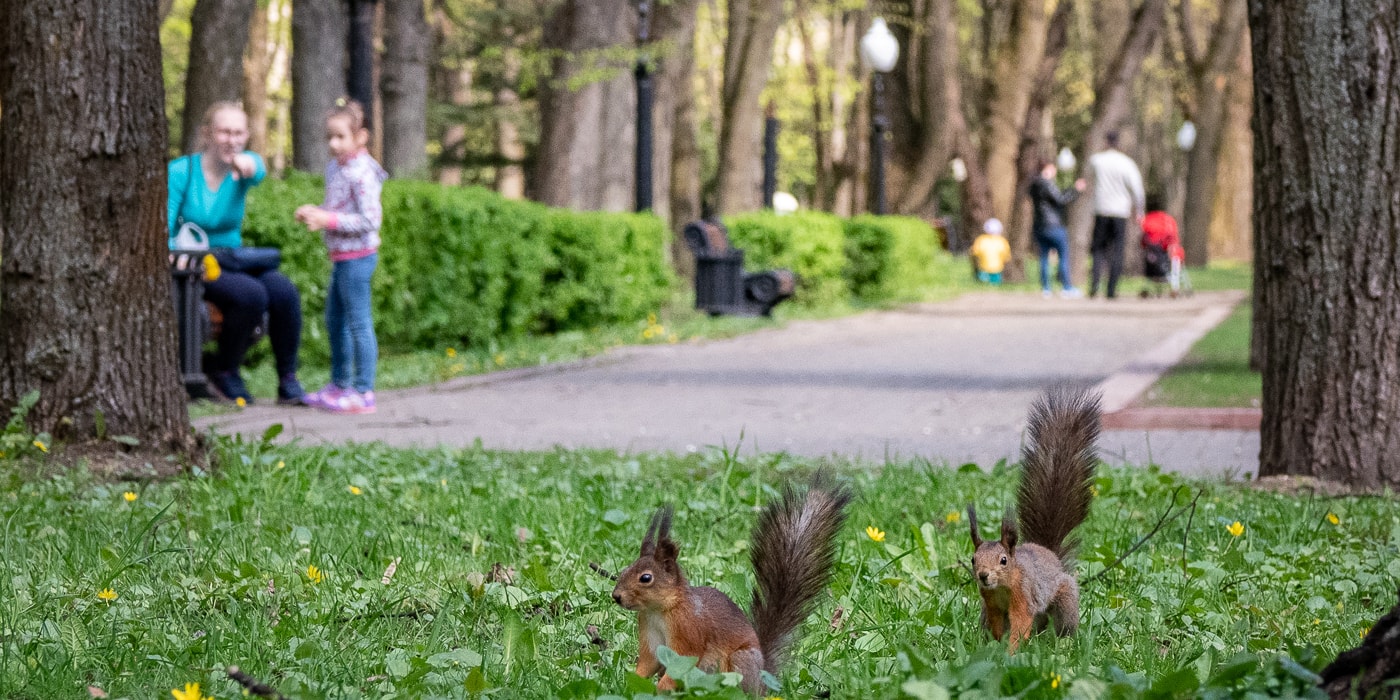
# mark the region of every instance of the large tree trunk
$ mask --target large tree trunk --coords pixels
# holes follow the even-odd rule
[[[251,14],[248,42],[243,58],[243,104],[249,120],[248,149],[267,156],[269,115],[268,88],[268,74],[271,64],[271,54],[269,50],[269,33],[268,8],[265,3],[259,3]]]
[[[5,105],[0,129],[0,223],[4,235],[0,285],[0,413],[6,414],[25,393],[38,389],[41,399],[28,416],[30,428],[70,439],[94,438],[100,420],[109,434],[131,435],[153,450],[187,450],[193,442],[176,360],[176,336],[166,255],[165,120],[157,0],[111,3],[106,0],[34,0],[0,4],[0,101]]]
[[[958,72],[958,38],[952,0],[925,0],[922,4],[923,13],[915,24],[921,28],[919,41],[910,41],[906,61],[908,78],[919,88],[913,92],[919,98],[909,106],[917,110],[917,139],[902,160],[907,174],[896,198],[895,212],[909,214],[924,214],[940,175],[946,172],[953,148],[953,130],[966,127],[961,110],[962,95]],[[893,160],[901,161],[898,152]]]
[[[394,176],[425,175],[427,170],[427,128],[428,58],[432,44],[422,0],[386,0],[384,7],[383,53],[380,86],[383,109],[383,165]]]
[[[629,211],[634,206],[635,90],[630,61],[609,60],[606,54],[620,46],[633,46],[637,15],[635,6],[626,0],[563,0],[544,24],[544,46],[557,54],[551,63],[552,75],[540,85],[541,138],[537,152],[534,197],[547,204],[584,210]]]
[[[1252,83],[1251,60],[1247,45],[1239,53],[1230,83],[1218,173],[1214,212],[1210,227],[1210,255],[1212,259],[1252,260],[1252,215],[1253,135],[1250,124],[1252,113]]]
[[[1044,51],[1047,27],[1046,4],[1043,0],[1016,0],[1012,8],[1011,25],[996,53],[988,106],[988,128],[982,145],[992,214],[1006,223],[1011,220],[1018,179],[1017,158],[1022,131]]]
[[[1129,104],[1133,82],[1157,40],[1165,21],[1166,0],[1144,0],[1136,9],[1127,34],[1095,88],[1095,101],[1092,119],[1080,151],[1086,155],[1095,153],[1105,148],[1107,135],[1120,128],[1130,115]],[[1070,209],[1070,276],[1077,281],[1082,277],[1084,255],[1088,251],[1089,236],[1093,218],[1092,192],[1077,201]]]
[[[243,94],[243,55],[248,42],[251,18],[257,4],[256,0],[198,0],[192,13],[189,61],[185,84],[185,102],[182,123],[182,150],[187,153],[199,150],[199,128],[206,110],[216,102],[237,100]]]
[[[1185,54],[1194,85],[1195,107],[1192,117],[1197,128],[1197,141],[1189,156],[1186,189],[1181,236],[1188,266],[1205,266],[1209,257],[1209,231],[1217,190],[1217,183],[1226,118],[1229,79],[1245,35],[1247,0],[1223,0],[1220,17],[1217,21],[1209,44],[1203,57],[1194,45],[1193,33],[1185,30],[1191,26],[1190,2],[1181,3],[1181,11]]]
[[[1256,266],[1255,286],[1262,289],[1264,303],[1253,310],[1266,325],[1260,475],[1299,474],[1339,481],[1363,488],[1400,488],[1400,317],[1400,209],[1395,202],[1400,186],[1400,30],[1400,0],[1250,0],[1250,20],[1254,47],[1256,124],[1256,235],[1265,242]]]
[[[328,157],[325,141],[325,115],[346,92],[346,80],[348,20],[345,0],[292,0],[292,81],[293,93],[292,112],[293,166],[301,170],[320,173],[324,168]]]
[[[523,199],[526,195],[525,169],[523,164],[526,157],[526,148],[520,133],[521,108],[519,95],[514,87],[518,80],[520,67],[519,49],[513,46],[505,50],[505,71],[503,85],[494,92],[493,101],[496,108],[495,127],[495,137],[497,152],[502,161],[495,171],[494,185],[497,192],[509,199]]]
[[[724,78],[721,98],[723,115],[720,127],[716,208],[719,213],[728,214],[761,209],[761,143],[763,119],[760,97],[770,75],[776,33],[784,18],[782,0],[728,0],[728,25],[724,55]]]
[[[669,222],[672,232],[670,258],[675,271],[684,279],[693,279],[694,262],[681,237],[673,234],[687,223],[700,218],[700,159],[693,93],[695,37],[699,0],[675,0],[655,8],[652,34],[664,52],[654,57],[658,62],[655,76],[653,189],[656,195],[653,211]]]

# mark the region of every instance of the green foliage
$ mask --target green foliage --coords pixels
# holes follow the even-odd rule
[[[486,347],[528,334],[590,328],[600,324],[635,321],[656,310],[670,295],[671,275],[663,254],[668,234],[660,220],[648,215],[569,212],[507,199],[480,188],[452,188],[422,181],[390,180],[383,193],[384,219],[379,267],[372,283],[377,335],[384,351],[395,352],[451,346]],[[331,266],[318,234],[309,233],[291,217],[296,206],[322,200],[320,178],[294,172],[284,180],[268,180],[251,192],[244,229],[245,244],[275,246],[283,250],[283,269],[302,292],[307,323],[304,339],[313,356],[327,353],[322,315]]]
[[[725,217],[732,245],[746,251],[746,269],[755,270],[778,267],[792,269],[800,277],[800,287],[793,301],[808,306],[826,306],[845,301],[849,292],[844,275],[846,266],[844,231],[841,218],[819,212],[804,212],[788,215],[778,215],[771,212],[758,212]]]
[[[777,487],[831,461],[772,455],[742,460],[715,450],[683,457],[592,452],[504,453],[472,449],[395,450],[374,445],[299,448],[274,445],[274,431],[258,441],[216,441],[217,473],[198,469],[164,482],[111,482],[77,470],[39,479],[28,469],[0,465],[0,621],[0,697],[70,697],[92,683],[113,697],[156,698],[194,681],[215,698],[240,697],[221,669],[233,663],[292,697],[652,697],[655,684],[632,675],[637,655],[636,616],[611,601],[612,582],[589,570],[590,561],[616,572],[631,562],[651,512],[660,501],[678,504],[674,531],[688,578],[746,603],[751,582],[746,544],[756,505],[774,499]],[[962,509],[969,500],[994,513],[1013,498],[1013,472],[897,462],[833,464],[860,494],[841,540],[833,582],[780,672],[781,697],[893,698],[992,697],[1236,697],[1307,692],[1317,666],[1358,642],[1361,634],[1393,601],[1400,574],[1400,504],[1390,498],[1303,499],[1132,468],[1101,470],[1078,567],[1083,587],[1082,629],[1072,638],[1037,633],[1013,656],[979,629],[977,596],[964,563],[971,548]],[[1088,581],[1150,529],[1167,504],[1192,500],[1180,487],[1205,489],[1193,517],[1176,519],[1103,579]],[[690,697],[736,697],[729,675],[699,673],[676,662]],[[868,525],[887,533],[878,543],[863,532]]]
[[[11,410],[11,416],[0,435],[0,460],[7,459],[15,460],[27,456],[34,456],[47,451],[51,438],[47,433],[31,434],[27,424],[27,416],[39,400],[40,394],[39,390],[32,390],[20,398],[18,402]]]
[[[1174,366],[1146,393],[1144,403],[1155,406],[1259,408],[1262,394],[1262,379],[1260,374],[1249,367],[1250,340],[1252,331],[1252,305],[1246,301],[1240,305],[1218,326],[1201,338],[1181,362]]]
[[[849,287],[856,296],[868,301],[911,300],[919,298],[920,293],[934,285],[934,258],[947,255],[940,248],[937,235],[925,221],[911,217],[862,215],[845,221],[845,250],[847,259],[846,276]]]

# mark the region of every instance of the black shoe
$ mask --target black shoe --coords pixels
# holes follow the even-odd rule
[[[254,401],[237,370],[223,372],[212,372],[207,374],[210,385],[219,393],[229,400],[237,402],[241,398],[246,405],[251,405]]]
[[[294,375],[289,375],[283,377],[279,382],[277,404],[291,406],[299,406],[306,405],[305,398],[305,392],[302,386]]]

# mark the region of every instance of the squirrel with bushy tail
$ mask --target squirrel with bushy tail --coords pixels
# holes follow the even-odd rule
[[[1102,421],[1099,395],[1063,387],[1050,390],[1033,404],[1028,417],[1028,442],[1024,448],[1015,514],[1009,508],[1002,521],[1000,539],[983,541],[972,504],[967,507],[974,548],[973,569],[982,602],[981,624],[999,641],[1009,634],[1008,649],[1012,654],[1032,633],[1052,622],[1059,635],[1072,635],[1079,625],[1079,588],[1073,567],[1079,539],[1072,532],[1087,519],[1093,495],[1093,480],[1097,462],[1096,443]]]
[[[665,505],[653,516],[636,561],[620,573],[612,597],[620,606],[638,613],[639,645],[638,676],[649,677],[661,671],[659,690],[675,689],[675,683],[656,656],[661,644],[681,655],[699,658],[698,667],[709,672],[736,672],[742,675],[742,688],[754,695],[763,690],[762,672],[776,674],[800,624],[810,615],[819,596],[825,591],[835,562],[837,536],[845,520],[852,493],[825,472],[818,472],[804,493],[786,485],[779,500],[763,509],[753,530],[750,553],[756,579],[749,616],[723,592],[711,587],[690,586],[678,563],[679,545],[670,538],[673,510]]]

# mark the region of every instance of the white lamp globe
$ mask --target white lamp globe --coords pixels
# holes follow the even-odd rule
[[[1176,135],[1177,144],[1181,151],[1187,152],[1191,151],[1195,144],[1197,137],[1197,129],[1192,121],[1186,120]]]
[[[1077,164],[1077,159],[1072,151],[1069,147],[1063,147],[1059,152],[1056,159],[1056,164],[1059,170],[1064,171],[1072,171]]]
[[[968,174],[966,163],[959,157],[951,160],[950,165],[951,173],[955,181],[961,183],[967,180]]]
[[[782,215],[794,213],[799,210],[799,203],[795,196],[790,193],[778,191],[774,193],[772,203],[775,213]]]
[[[881,73],[887,73],[893,69],[897,61],[899,53],[899,45],[883,18],[878,17],[873,20],[868,32],[861,38],[860,49],[863,60],[874,70]]]

